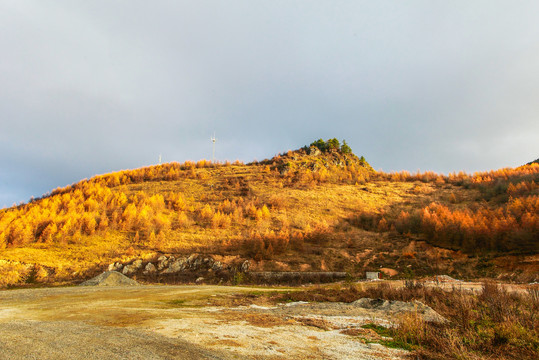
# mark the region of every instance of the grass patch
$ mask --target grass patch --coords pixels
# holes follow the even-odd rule
[[[378,335],[386,337],[392,337],[393,333],[392,330],[383,326],[372,323],[371,323],[360,326],[364,329],[370,329],[376,332]]]
[[[364,324],[360,328],[373,330],[377,334],[383,338],[379,340],[375,341],[371,340],[370,342],[378,343],[389,348],[409,350],[410,351],[417,347],[400,339],[393,339],[396,333],[395,329],[384,327],[384,326],[372,323]]]
[[[384,340],[386,339],[378,341],[380,344],[389,348],[397,349],[401,349],[409,351],[415,350],[413,349],[417,348],[417,347],[402,341],[396,340]]]
[[[187,300],[185,299],[174,299],[176,300],[172,300],[166,301],[167,304],[174,307],[183,307],[187,306]]]

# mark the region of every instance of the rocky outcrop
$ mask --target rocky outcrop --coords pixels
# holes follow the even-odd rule
[[[322,153],[321,152],[317,147],[313,146],[312,146],[307,150],[308,155],[313,156],[318,156]]]
[[[192,272],[190,273],[202,272],[219,272],[228,269],[227,265],[215,260],[210,256],[198,254],[192,254],[186,257],[179,257],[162,255],[153,262],[145,262],[140,259],[135,260],[129,263],[123,264],[119,262],[112,263],[108,267],[108,271],[118,271],[125,275],[133,275],[142,272],[143,275],[166,275]],[[240,267],[244,272],[248,270],[250,263],[246,260]]]
[[[172,258],[165,262],[168,265],[164,265],[163,268],[162,273],[176,273],[185,270],[186,266],[186,262],[185,259],[174,259],[174,257],[170,257]]]

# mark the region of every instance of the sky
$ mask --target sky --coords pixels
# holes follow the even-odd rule
[[[98,174],[141,167],[162,162],[212,159],[211,135],[216,134],[216,160],[260,160],[304,146],[319,138],[344,138],[358,156],[363,155],[376,170],[429,170],[445,173],[462,170],[470,172],[518,166],[539,158],[539,1],[461,1],[281,0],[211,1],[72,0],[58,1],[0,0],[0,209]]]

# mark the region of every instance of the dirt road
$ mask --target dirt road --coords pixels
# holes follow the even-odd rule
[[[10,290],[0,291],[0,358],[15,359],[272,359],[402,359],[405,352],[365,341],[363,337],[347,335],[343,330],[368,322],[388,323],[391,319],[364,311],[340,313],[338,309],[323,313],[316,307],[288,306],[208,306],[212,299],[232,297],[236,294],[267,291],[267,288],[204,286],[151,286],[128,287],[80,287]]]

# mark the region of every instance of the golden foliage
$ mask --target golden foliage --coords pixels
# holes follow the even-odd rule
[[[374,172],[350,156],[330,154],[328,158],[317,159],[301,153],[291,152],[267,161],[245,165],[238,163],[214,164],[208,161],[173,163],[99,176],[56,190],[44,197],[12,208],[0,210],[0,258],[14,260],[0,267],[0,275],[5,285],[25,281],[26,265],[12,265],[22,263],[39,264],[38,277],[67,278],[122,257],[153,251],[175,251],[217,246],[218,251],[247,254],[260,259],[271,259],[292,252],[300,253],[310,246],[324,246],[335,224],[361,211],[365,214],[365,227],[376,230],[421,233],[437,244],[455,248],[472,248],[479,244],[487,249],[514,249],[521,241],[537,235],[538,221],[538,165],[471,175],[462,173],[445,176],[429,172],[412,175],[406,172],[387,174]],[[479,192],[484,198],[499,201],[498,205],[478,205],[467,202],[472,190]],[[403,204],[412,199],[421,205],[421,212],[406,208]],[[392,206],[398,206],[394,214],[381,212]],[[439,201],[428,206],[424,201],[435,199]],[[448,185],[453,193],[443,190]],[[414,181],[421,181],[420,190]],[[445,198],[448,204],[438,203]],[[216,244],[225,244],[221,250]]]

